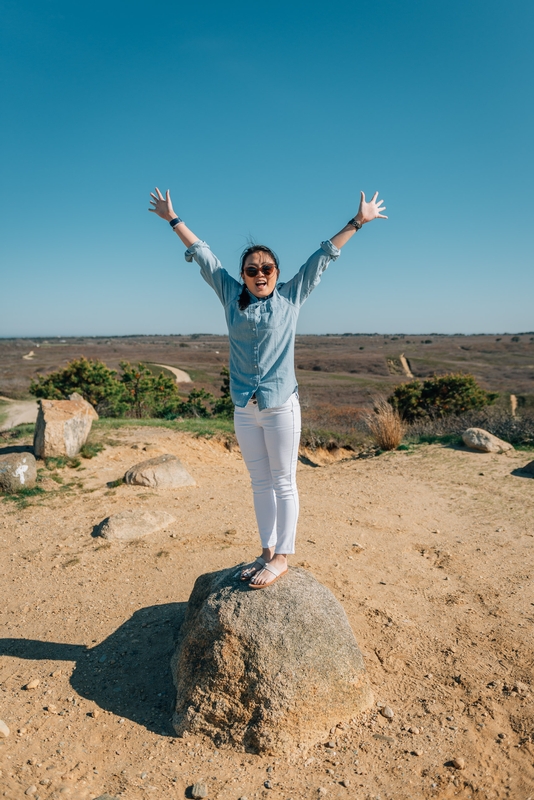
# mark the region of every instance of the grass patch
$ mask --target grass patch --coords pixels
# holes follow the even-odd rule
[[[80,558],[76,557],[70,559],[62,565],[64,569],[75,565],[79,563],[80,563]]]
[[[407,446],[401,446],[397,449],[408,449],[409,445],[434,444],[462,446],[464,444],[461,436],[457,434],[445,434],[441,435],[433,434],[423,434],[419,435],[407,436]]]
[[[45,465],[46,469],[50,471],[67,467],[74,469],[78,468],[81,464],[80,459],[76,458],[70,458],[66,456],[61,456],[57,457],[47,457],[45,460]]]
[[[170,420],[150,418],[145,419],[101,418],[93,423],[93,431],[98,432],[106,432],[123,428],[150,427],[166,428],[209,438],[221,434],[234,434],[233,420],[220,417],[214,418],[194,418]]]
[[[124,484],[123,478],[120,478],[113,481],[107,482],[106,485],[109,489],[112,489],[120,486]]]
[[[104,444],[97,442],[86,442],[82,447],[80,451],[81,456],[86,459],[90,459],[94,457],[100,453],[104,448]]]
[[[0,433],[0,439],[6,441],[19,440],[23,438],[33,438],[35,427],[35,423],[24,423]]]
[[[14,502],[20,510],[21,509],[26,508],[29,504],[29,498],[46,494],[45,490],[40,487],[35,487],[33,488],[24,488],[14,493],[6,494],[3,498],[4,502]]]

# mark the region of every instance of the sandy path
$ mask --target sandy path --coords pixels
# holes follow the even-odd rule
[[[176,377],[176,383],[187,383],[192,382],[191,378],[188,373],[178,368],[173,367],[168,365],[158,364],[154,364],[166,369],[172,372]]]
[[[533,454],[491,455],[432,445],[366,460],[352,460],[316,468],[299,464],[301,511],[295,563],[307,568],[341,600],[363,653],[376,698],[395,710],[390,723],[374,709],[324,737],[337,741],[334,751],[321,744],[293,761],[221,750],[202,737],[173,738],[170,722],[174,693],[169,671],[174,632],[198,574],[235,565],[257,553],[257,539],[248,477],[238,450],[230,452],[221,444],[161,429],[131,428],[111,432],[106,450],[77,469],[63,469],[42,483],[47,493],[19,511],[12,502],[0,502],[3,601],[1,607],[0,714],[13,733],[0,743],[1,783],[6,800],[19,800],[32,784],[42,800],[88,800],[106,792],[132,800],[183,798],[187,787],[199,780],[207,783],[212,800],[318,798],[322,786],[330,799],[432,800],[526,800],[534,791],[534,597],[532,593],[533,557],[534,481],[516,472]],[[179,455],[197,481],[197,486],[171,491],[106,486],[135,462],[167,451]],[[168,530],[136,543],[107,543],[91,537],[92,528],[109,514],[125,508],[166,508],[177,520]],[[450,759],[465,757],[465,770],[453,769]],[[32,692],[21,688],[34,677],[41,682]],[[263,789],[267,777],[274,788]]]
[[[2,415],[6,415],[3,421],[0,425],[0,431],[4,431],[23,423],[32,423],[36,422],[38,410],[37,401],[13,401],[7,398],[0,398],[5,401],[9,402],[10,405],[2,407],[1,411]]]

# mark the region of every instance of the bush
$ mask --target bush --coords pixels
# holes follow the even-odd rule
[[[118,400],[122,392],[121,384],[116,372],[108,368],[102,361],[88,359],[82,357],[72,361],[63,369],[31,381],[29,390],[35,397],[57,400],[67,399],[72,392],[77,392],[96,408],[99,414],[104,405],[108,406]]]
[[[125,361],[120,363],[121,373],[111,370],[103,362],[82,357],[70,362],[67,367],[31,382],[30,391],[36,397],[51,399],[67,399],[75,390],[95,407],[101,417],[121,417],[174,419],[178,417],[191,417],[232,416],[233,404],[230,397],[228,368],[223,368],[221,375],[223,379],[222,396],[217,399],[205,389],[194,389],[185,397],[180,396],[174,377],[164,372],[155,374],[143,364],[134,365]]]
[[[487,392],[480,387],[472,375],[464,374],[449,374],[442,376],[429,378],[423,381],[416,380],[397,386],[387,401],[394,407],[405,421],[410,423],[420,419],[441,417],[452,414],[457,415],[472,410],[478,410],[495,402],[499,393]]]
[[[401,444],[405,431],[405,425],[398,412],[390,403],[382,398],[375,403],[375,407],[372,413],[364,414],[364,420],[375,443],[383,450],[387,451],[394,450]]]

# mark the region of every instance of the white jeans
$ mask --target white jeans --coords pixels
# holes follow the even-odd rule
[[[295,392],[282,406],[259,411],[257,404],[251,401],[243,408],[236,407],[234,415],[235,430],[240,449],[250,474],[256,515],[262,547],[275,547],[278,554],[291,554],[295,552],[295,539],[299,508],[299,501],[296,483],[296,470],[301,429],[300,403]]]

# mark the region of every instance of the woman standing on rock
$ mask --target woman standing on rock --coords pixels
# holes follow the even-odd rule
[[[287,556],[295,552],[295,538],[299,507],[296,472],[301,426],[300,410],[294,366],[294,341],[299,310],[320,279],[329,262],[339,256],[340,250],[364,224],[378,218],[385,218],[383,200],[377,201],[378,191],[368,203],[362,191],[359,211],[338,234],[323,243],[301,268],[295,276],[285,283],[277,283],[280,272],[278,260],[274,252],[264,245],[251,245],[241,256],[240,273],[242,284],[229,275],[204,241],[200,240],[174,212],[169,191],[164,196],[157,187],[151,197],[149,210],[168,222],[186,247],[185,258],[189,263],[194,259],[200,267],[202,277],[213,288],[224,307],[230,340],[230,389],[235,408],[234,422],[237,439],[250,475],[256,514],[263,554],[241,571],[241,578],[254,588],[266,588],[287,571]]]

